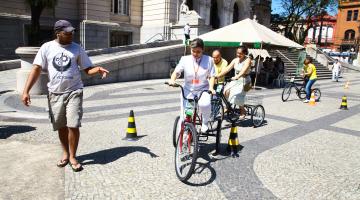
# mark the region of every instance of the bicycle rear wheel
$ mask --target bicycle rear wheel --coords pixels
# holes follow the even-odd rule
[[[290,96],[291,92],[293,86],[290,84],[288,84],[288,85],[284,87],[282,94],[282,101],[284,102],[288,100]]]
[[[265,111],[263,106],[262,105],[259,105],[255,106],[251,115],[251,119],[253,124],[255,128],[261,126],[264,120],[265,116]]]
[[[304,87],[301,87],[297,92],[297,97],[298,95],[299,99],[304,100],[306,97],[306,92]]]
[[[215,99],[217,100],[212,100],[211,105],[211,113],[210,120],[213,121],[217,121],[215,120],[219,119],[223,120],[224,116],[224,107],[223,107],[221,99]]]
[[[176,144],[175,155],[175,168],[176,174],[179,180],[183,182],[187,181],[192,175],[196,164],[196,161],[198,153],[198,137],[197,132],[193,124],[189,123],[185,123],[184,128],[184,132],[180,133]]]

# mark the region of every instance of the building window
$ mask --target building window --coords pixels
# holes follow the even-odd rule
[[[220,27],[220,19],[218,13],[218,7],[217,0],[211,0],[210,17],[210,24],[214,30],[215,29],[216,29]]]
[[[349,10],[347,13],[347,21],[351,21],[352,17],[352,10]]]
[[[235,23],[239,21],[239,8],[236,2],[235,3],[233,9],[233,23]]]
[[[128,45],[132,44],[132,33],[130,32],[115,31],[111,31],[110,34],[110,47],[121,46]]]
[[[357,21],[358,17],[358,10],[354,10],[353,21]]]
[[[355,38],[355,31],[351,29],[350,29],[346,31],[345,32],[344,39],[347,40],[354,40]]]
[[[111,12],[113,12],[115,14],[125,15],[129,15],[129,1],[131,0],[111,0]]]

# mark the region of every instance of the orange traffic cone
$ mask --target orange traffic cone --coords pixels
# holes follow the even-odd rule
[[[314,91],[313,93],[312,91],[311,96],[309,103],[310,106],[315,106],[316,104]]]

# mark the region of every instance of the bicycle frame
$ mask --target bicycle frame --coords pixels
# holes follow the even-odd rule
[[[177,84],[173,86],[175,87],[179,87],[181,88],[182,96],[185,101],[192,102],[193,100],[194,104],[194,111],[192,115],[193,116],[186,114],[186,115],[183,122],[181,124],[180,135],[179,133],[180,141],[180,149],[182,149],[183,143],[182,144],[183,139],[183,135],[185,127],[185,123],[192,123],[195,127],[196,123],[196,119],[198,116],[197,111],[198,113],[198,102],[204,92],[208,92],[208,90],[204,90],[200,93],[199,97],[196,95],[194,95],[194,99],[188,99],[186,96],[185,98],[184,89],[181,85]],[[191,140],[192,138],[192,134],[190,134],[188,140],[187,139],[188,145],[190,147]],[[168,84],[167,82],[164,84]],[[200,116],[199,119],[201,119]],[[191,149],[188,150],[191,151]]]
[[[231,103],[227,100],[223,92],[223,90],[225,87],[225,85],[230,81],[226,80],[225,80],[223,88],[221,91],[221,92],[217,94],[221,100],[225,105],[226,108],[228,112],[227,116],[228,114],[229,116],[231,112],[231,116],[234,116],[236,114],[236,110],[232,107]],[[229,117],[232,118],[234,117]],[[230,121],[232,121],[231,119]]]

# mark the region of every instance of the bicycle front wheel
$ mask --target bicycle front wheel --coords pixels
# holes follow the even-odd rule
[[[176,142],[179,134],[181,130],[181,124],[182,122],[180,120],[180,116],[177,116],[174,122],[173,129],[173,137],[172,135],[173,139],[172,138],[173,142],[173,146],[176,147]]]
[[[282,101],[284,102],[288,100],[290,96],[291,92],[293,86],[290,84],[289,84],[283,89],[282,96]]]
[[[196,164],[196,161],[198,153],[198,137],[197,132],[193,124],[189,123],[185,123],[183,132],[179,134],[178,139],[176,144],[175,157],[175,168],[176,174],[179,180],[183,182],[187,181],[192,175]]]

